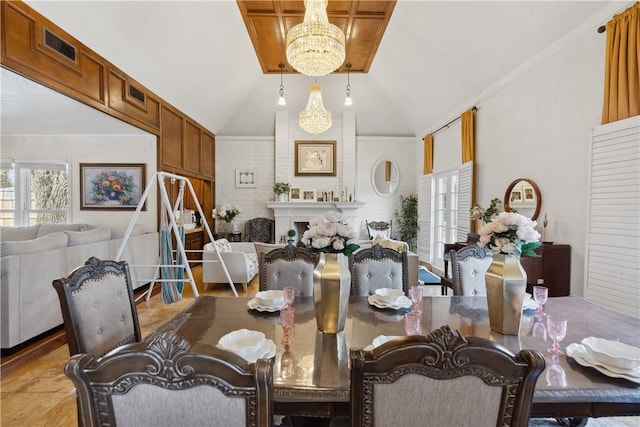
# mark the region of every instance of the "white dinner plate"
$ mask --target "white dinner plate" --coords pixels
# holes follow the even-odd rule
[[[566,354],[574,359],[580,365],[593,368],[605,375],[614,378],[622,378],[640,385],[640,372],[633,371],[629,371],[625,373],[615,372],[607,367],[597,363],[582,344],[572,343],[566,347]]]
[[[256,298],[253,298],[247,302],[247,305],[249,309],[264,312],[274,312],[279,311],[284,308],[286,307],[286,302],[283,301],[281,305],[279,306],[267,307],[260,305],[260,304]]]
[[[392,304],[388,304],[380,301],[377,297],[377,295],[369,295],[368,300],[369,304],[382,309],[386,309],[388,308],[396,310],[404,308],[409,308],[412,304],[411,300],[405,296],[399,299],[397,303]]]

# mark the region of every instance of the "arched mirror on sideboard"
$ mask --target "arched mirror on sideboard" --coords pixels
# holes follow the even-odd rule
[[[387,197],[393,195],[397,190],[399,186],[399,169],[395,162],[385,159],[379,159],[374,165],[371,172],[371,184],[376,194],[382,197]]]
[[[526,178],[518,178],[510,183],[505,192],[503,203],[505,212],[514,210],[521,214],[534,220],[536,220],[540,212],[542,200],[539,188],[533,180]]]

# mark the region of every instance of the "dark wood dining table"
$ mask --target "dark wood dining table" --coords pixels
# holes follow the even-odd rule
[[[350,384],[348,352],[350,348],[369,346],[378,335],[396,336],[404,334],[403,315],[406,310],[379,309],[369,305],[366,298],[351,297],[344,331],[336,335],[324,335],[317,331],[312,297],[296,298],[294,337],[288,345],[283,344],[283,329],[279,323],[279,312],[259,312],[247,308],[248,298],[217,297],[202,295],[175,317],[158,328],[157,332],[174,329],[192,344],[192,351],[205,352],[216,345],[223,335],[241,328],[260,331],[277,344],[274,368],[274,403],[276,414],[330,417],[349,413],[349,392]],[[570,357],[564,356],[555,362],[546,351],[553,343],[546,333],[544,317],[524,311],[519,336],[505,336],[492,331],[489,326],[486,297],[443,297],[423,297],[422,304],[422,329],[423,335],[447,323],[464,335],[485,337],[502,344],[514,352],[524,349],[536,349],[545,355],[546,367],[536,383],[531,417],[560,417],[583,418],[624,415],[640,415],[640,385],[627,380],[608,377],[589,367],[583,367]],[[617,313],[579,297],[551,297],[544,306],[545,314],[565,317],[568,321],[566,337],[561,341],[561,350],[571,343],[580,343],[584,337],[595,336],[640,347],[640,319]]]

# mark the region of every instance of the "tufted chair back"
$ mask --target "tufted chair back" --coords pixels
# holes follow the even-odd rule
[[[102,261],[92,256],[83,266],[74,270],[68,277],[54,280],[53,285],[59,297],[70,354],[87,353],[100,356],[121,345],[141,341],[141,336],[128,265],[124,260],[119,262],[107,260]]]
[[[362,296],[367,296],[373,294],[377,288],[390,288],[401,289],[408,294],[408,282],[407,251],[401,253],[391,248],[386,248],[376,244],[369,248],[363,248],[354,253],[351,260],[351,278],[352,282],[351,291],[351,295]]]
[[[408,426],[417,425],[427,427],[454,426],[464,427],[481,426],[525,427],[528,423],[535,384],[545,365],[543,354],[533,350],[522,350],[517,354],[485,338],[463,336],[446,324],[425,336],[409,336],[389,341],[369,351],[355,348],[350,350],[351,380],[351,425],[361,427],[384,426]]]
[[[313,296],[313,273],[316,265],[319,259],[319,254],[311,252],[304,248],[296,247],[290,244],[283,248],[274,249],[266,253],[262,254],[259,268],[260,272],[260,290],[280,290],[287,286],[293,286],[297,288],[296,296]]]
[[[493,260],[493,254],[489,249],[475,245],[464,247],[458,251],[450,250],[450,258],[452,263],[453,275],[454,295],[471,296],[486,296],[485,274],[489,268]]]
[[[253,242],[274,243],[275,235],[275,222],[273,219],[265,218],[254,218],[245,222],[245,239],[249,242]]]
[[[101,358],[88,354],[76,354],[65,364],[65,373],[73,382],[77,390],[81,419],[85,426],[123,427],[146,426],[162,427],[183,426],[244,426],[267,427],[272,425],[273,415],[272,393],[273,359],[259,359],[254,363],[248,362],[234,353],[215,347],[207,348],[206,354],[191,352],[191,344],[171,330],[148,338],[144,342],[133,344]]]

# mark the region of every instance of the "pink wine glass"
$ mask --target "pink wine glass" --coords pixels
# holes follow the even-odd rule
[[[292,306],[295,300],[296,292],[296,288],[292,286],[288,286],[283,288],[284,298],[286,303],[288,307]]]
[[[533,286],[533,297],[534,301],[538,304],[537,310],[537,314],[541,315],[544,314],[544,309],[543,305],[547,302],[548,296],[548,288],[543,286]]]
[[[409,289],[409,295],[412,302],[412,311],[419,313],[421,312],[421,308],[423,295],[423,288],[420,286],[411,286]]]
[[[551,355],[558,357],[565,354],[560,350],[559,345],[559,341],[565,338],[566,333],[567,329],[567,320],[559,318],[552,316],[547,316],[547,332],[550,338],[553,339],[553,346],[547,350]]]

